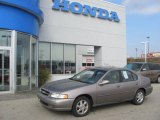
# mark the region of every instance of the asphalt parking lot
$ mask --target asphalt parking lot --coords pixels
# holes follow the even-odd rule
[[[36,96],[27,97],[27,98],[8,100],[0,100],[0,120],[99,120],[148,120],[160,120],[160,84],[153,84],[151,85],[155,88],[154,89],[152,94],[146,97],[145,101],[142,105],[138,106],[134,105],[129,102],[121,103],[112,105],[108,105],[95,108],[92,109],[89,115],[84,117],[78,118],[74,117],[70,112],[57,112],[50,110],[47,109],[41,106]]]

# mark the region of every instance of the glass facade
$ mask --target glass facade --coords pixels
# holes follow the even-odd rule
[[[76,57],[75,58],[76,54],[76,49],[75,45],[64,44],[64,55],[65,69],[65,74],[69,74],[77,72],[76,71],[76,63],[75,65],[76,61],[75,63]]]
[[[37,39],[32,36],[28,34],[12,31],[0,30],[0,92],[3,91],[11,91],[12,86],[14,91],[26,91],[31,90],[37,87],[38,87],[38,71],[41,69],[48,68],[52,75],[53,74],[72,74],[76,73],[76,45],[69,44],[51,43],[39,42],[39,44],[36,43],[38,43]],[[13,44],[12,43],[11,39],[13,39],[15,43],[15,45]],[[16,50],[12,53],[11,50]]]
[[[36,64],[37,58],[36,53],[37,55],[37,40],[31,36],[27,34],[19,33],[17,33],[17,47],[16,70],[16,90],[19,91],[23,91],[30,90],[36,87],[36,80],[37,82],[36,75],[37,69]]]
[[[63,44],[58,44],[54,43],[54,45],[52,42],[52,74],[63,74],[64,70],[64,63],[63,59],[64,61],[64,55],[63,57],[64,53]]]
[[[43,42],[39,42],[39,44],[37,44],[37,39],[32,36],[28,34],[18,32],[14,31],[0,30],[0,91],[11,91],[11,87],[15,84],[14,91],[26,91],[31,90],[37,87],[38,87],[38,70],[45,68],[49,69],[49,71],[53,74],[72,74],[76,73],[76,46],[71,44],[48,43]],[[11,42],[12,37],[14,37],[13,39],[16,45],[12,44],[12,40]],[[11,52],[12,49],[16,50],[15,51]],[[11,60],[15,58],[15,62]],[[14,36],[11,36],[13,32]],[[13,69],[12,73],[11,69]],[[11,65],[14,64],[16,65]]]
[[[11,46],[11,32],[9,31],[0,30],[0,46]]]
[[[29,90],[30,84],[29,75],[30,77],[30,36],[25,34],[19,33],[17,33],[17,89],[18,91],[25,90]]]
[[[50,43],[39,43],[39,69],[41,69],[48,68],[46,69],[51,70],[51,49],[50,51],[51,47]]]
[[[10,51],[8,50],[0,50],[0,91],[9,91],[10,89]]]
[[[50,70],[52,74],[69,74],[76,73],[76,47],[75,45],[67,44],[50,43],[39,42],[39,69],[44,68],[48,68]]]
[[[11,38],[11,33],[10,31],[6,31],[1,29],[0,32],[0,92],[6,91],[10,91],[10,54]]]

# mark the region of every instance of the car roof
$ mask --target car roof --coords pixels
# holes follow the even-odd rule
[[[111,66],[107,67],[109,66],[105,67],[94,67],[89,69],[91,69],[104,70],[104,71],[115,70],[123,69],[125,68],[120,68]]]
[[[106,66],[108,67],[98,67],[88,68],[91,70],[95,69],[96,70],[110,71],[111,70],[124,70],[131,71],[133,73],[138,75],[138,73],[134,71],[127,68],[121,68],[110,66],[111,67]]]
[[[132,63],[127,63],[130,64],[144,64],[146,62],[130,62]]]
[[[146,64],[144,63],[151,64],[159,64],[157,63],[145,62],[132,62],[127,64]]]

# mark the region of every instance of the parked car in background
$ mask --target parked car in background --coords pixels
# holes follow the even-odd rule
[[[56,110],[65,111],[67,110],[72,112],[75,116],[80,117],[87,115],[92,107],[108,104],[117,103],[127,101],[133,101],[134,104],[139,105],[143,103],[145,98],[145,96],[149,95],[152,91],[152,86],[151,86],[149,78],[139,75],[132,71],[124,68],[121,69],[117,68],[106,68],[100,67],[102,68],[95,68],[87,69],[77,74],[71,78],[57,81],[55,81],[48,83],[41,87],[37,95],[40,101],[45,107]]]
[[[150,63],[137,62],[133,63],[130,63],[124,67],[132,70],[133,70],[142,74],[143,76],[148,77],[150,78],[151,82],[155,82],[160,83],[160,64]]]

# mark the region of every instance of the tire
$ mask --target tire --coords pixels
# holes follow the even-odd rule
[[[157,81],[157,83],[160,83],[160,76],[158,76]]]
[[[89,112],[91,108],[91,102],[87,97],[83,96],[82,97],[78,97],[74,102],[72,109],[72,111],[73,115],[77,117],[81,117],[86,116]]]
[[[134,99],[133,98],[133,103],[136,105],[141,105],[144,101],[145,97],[144,92],[144,90],[140,89],[136,92]]]

